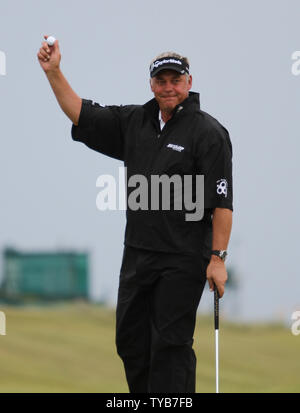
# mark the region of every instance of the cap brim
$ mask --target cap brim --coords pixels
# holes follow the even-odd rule
[[[160,72],[164,70],[172,70],[178,72],[180,74],[184,74],[187,72],[182,68],[178,67],[177,65],[167,64],[165,65],[163,65],[153,70],[152,74],[151,72],[151,77],[153,77],[157,75]]]

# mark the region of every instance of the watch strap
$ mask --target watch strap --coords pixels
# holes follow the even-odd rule
[[[227,251],[225,250],[212,250],[211,253],[213,255],[215,255],[222,259],[224,262],[225,260],[227,255]]]

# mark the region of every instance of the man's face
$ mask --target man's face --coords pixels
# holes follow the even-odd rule
[[[172,112],[174,108],[188,97],[189,91],[192,86],[192,76],[187,77],[184,73],[183,75],[173,70],[163,70],[150,80],[151,89],[157,101],[161,110],[168,113]]]

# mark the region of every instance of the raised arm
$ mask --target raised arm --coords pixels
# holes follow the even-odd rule
[[[61,55],[59,47],[58,40],[56,40],[53,46],[49,47],[46,41],[42,43],[42,47],[38,51],[37,55],[39,62],[47,77],[58,102],[61,108],[74,125],[78,125],[79,117],[82,104],[82,100],[73,90],[64,76],[60,69],[60,65]],[[48,36],[44,36],[46,40]]]

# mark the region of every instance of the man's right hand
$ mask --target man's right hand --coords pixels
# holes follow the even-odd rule
[[[53,46],[49,46],[45,40],[43,43],[42,41],[42,46],[37,54],[38,59],[41,66],[45,73],[54,72],[58,70],[59,70],[59,68],[61,57],[60,51],[58,43],[58,40],[56,40]],[[48,36],[46,34],[44,37],[46,41],[47,40]]]
[[[78,125],[82,103],[82,99],[75,93],[67,81],[60,69],[60,64],[61,56],[57,39],[53,46],[48,46],[46,41],[42,42],[42,46],[37,54],[38,60],[48,79],[58,102],[64,112],[73,123],[73,124]],[[43,36],[47,40],[48,36]]]

